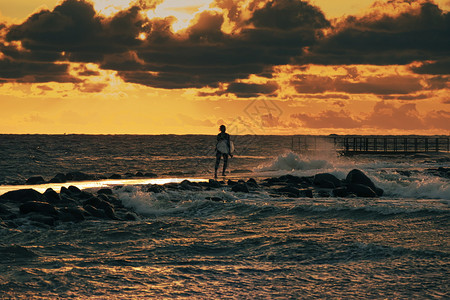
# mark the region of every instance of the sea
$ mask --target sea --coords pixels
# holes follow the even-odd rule
[[[233,136],[235,155],[229,159],[228,175],[218,180],[254,178],[259,183],[262,179],[290,174],[297,176],[312,176],[319,173],[330,173],[343,180],[351,169],[361,169],[385,194],[378,198],[344,198],[316,195],[312,198],[275,197],[262,190],[249,193],[234,192],[226,185],[219,189],[197,191],[169,190],[159,193],[147,192],[137,181],[127,181],[127,174],[153,173],[167,182],[185,179],[206,180],[213,178],[215,158],[215,135],[0,135],[0,188],[13,190],[32,176],[40,176],[49,181],[55,174],[78,171],[105,178],[118,173],[123,179],[118,186],[111,186],[124,205],[141,217],[134,221],[95,220],[46,226],[23,225],[16,228],[0,227],[0,299],[450,299],[450,179],[447,170],[450,166],[450,155],[446,153],[387,154],[343,156],[331,150],[302,153],[292,150],[292,136]],[[95,192],[96,187],[84,187],[82,181],[79,186]],[[212,201],[213,196],[224,201]]]

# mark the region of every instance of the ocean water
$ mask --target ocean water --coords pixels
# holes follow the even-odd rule
[[[65,223],[52,227],[25,225],[13,229],[0,227],[0,298],[49,299],[63,298],[84,299],[312,299],[448,299],[450,267],[450,178],[443,170],[450,167],[450,157],[446,154],[432,154],[340,157],[330,150],[304,155],[290,151],[291,138],[284,136],[239,136],[235,137],[236,155],[230,161],[228,177],[257,180],[287,174],[306,176],[327,172],[343,179],[354,167],[363,171],[386,193],[380,198],[345,198],[325,197],[303,198],[273,197],[263,189],[248,193],[234,193],[227,185],[220,189],[196,191],[168,191],[156,194],[137,184],[122,184],[113,190],[124,205],[141,215],[138,221],[91,220],[78,223]],[[23,183],[27,177],[38,175],[50,180],[56,173],[80,171],[100,176],[141,172],[154,172],[161,178],[210,178],[213,173],[215,136],[88,136],[0,135],[0,183],[4,186]],[[217,197],[223,201],[210,201],[207,197]]]

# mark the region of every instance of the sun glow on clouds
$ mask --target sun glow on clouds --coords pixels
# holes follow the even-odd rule
[[[176,32],[188,27],[190,23],[195,17],[196,14],[200,12],[205,10],[210,9],[210,4],[214,1],[208,0],[191,0],[186,2],[177,0],[167,0],[157,6],[154,10],[150,10],[146,13],[150,19],[154,18],[158,18],[175,17],[176,21],[172,24],[172,28],[174,32]]]

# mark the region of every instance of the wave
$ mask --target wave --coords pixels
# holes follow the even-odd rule
[[[315,170],[320,169],[332,167],[331,166],[330,162],[324,159],[312,159],[308,157],[297,154],[293,152],[288,152],[278,156],[268,163],[258,166],[254,171],[280,171],[309,170]]]

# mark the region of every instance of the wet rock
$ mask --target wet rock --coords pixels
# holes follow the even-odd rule
[[[95,180],[96,178],[96,177],[92,175],[81,172],[69,172],[71,173],[67,173],[66,176],[67,181],[78,181]]]
[[[299,189],[295,187],[291,186],[286,186],[274,190],[275,193],[290,197],[307,197],[311,198],[313,197],[313,193],[311,189]]]
[[[119,174],[113,174],[107,178],[111,179],[122,179],[122,176]]]
[[[349,186],[352,184],[360,184],[368,187],[373,191],[375,192],[377,196],[382,196],[384,191],[381,189],[376,187],[372,180],[366,175],[361,171],[357,169],[353,169],[353,170],[349,172],[347,176],[345,181],[349,184]],[[350,188],[348,189],[353,192]],[[356,194],[359,196],[357,192]]]
[[[183,180],[179,185],[180,188],[184,190],[201,190],[201,187],[197,184],[188,180]]]
[[[32,177],[31,177],[26,180],[26,184],[29,185],[43,184],[46,183],[45,179],[41,176],[34,176]]]
[[[314,176],[313,180],[313,184],[324,188],[332,188],[339,187],[342,185],[340,180],[338,178],[331,174],[327,173],[319,173]]]
[[[300,197],[300,191],[298,188],[290,186],[286,186],[274,190],[276,193],[290,197]]]
[[[137,172],[135,175],[135,177],[144,177],[144,174],[141,172]]]
[[[113,193],[112,189],[107,188],[103,188],[99,190],[98,189],[97,194],[100,194],[113,195]]]
[[[129,212],[125,214],[124,219],[128,221],[135,221],[139,220],[139,218],[135,213]]]
[[[107,217],[104,211],[100,209],[98,209],[92,206],[92,205],[87,204],[82,207],[92,216],[98,218],[106,219]]]
[[[209,187],[214,188],[219,188],[223,186],[217,181],[212,179],[209,179],[208,184],[209,182]]]
[[[359,197],[377,197],[377,193],[370,187],[366,185],[356,183],[352,183],[348,185],[348,190],[353,193],[357,195]]]
[[[333,196],[338,197],[347,197],[349,193],[348,189],[346,188],[348,187],[339,187],[332,190],[332,192]]]
[[[283,182],[289,183],[292,184],[298,184],[302,182],[303,182],[302,178],[300,177],[288,174],[286,175],[280,176],[278,179]]]
[[[57,211],[55,207],[49,203],[43,202],[34,201],[30,201],[20,205],[19,209],[21,214],[26,214],[32,212],[41,213],[39,214],[48,215],[57,215]]]
[[[23,203],[33,201],[46,202],[46,200],[45,196],[33,189],[20,189],[22,190],[17,190],[8,192],[0,196],[0,200],[3,201],[8,201]]]
[[[165,187],[160,185],[154,184],[156,185],[152,185],[148,187],[147,192],[160,193],[165,191]]]
[[[91,197],[83,202],[83,206],[88,205],[90,205],[98,209],[112,208],[112,205],[108,202],[102,199],[95,197]]]
[[[49,182],[50,183],[63,183],[67,182],[67,178],[65,174],[61,173],[59,173],[55,175]]]
[[[234,192],[240,192],[249,193],[249,191],[248,187],[246,183],[238,183],[234,185],[233,185],[231,189]]]
[[[98,198],[109,203],[114,207],[118,208],[122,208],[124,207],[122,201],[115,196],[113,195],[101,194],[97,196],[99,197]]]
[[[69,185],[68,190],[71,194],[80,194],[81,192],[81,191],[78,187],[74,186],[70,186]]]
[[[153,178],[158,177],[158,175],[154,173],[148,172],[143,175],[148,178]]]
[[[59,213],[60,211],[59,217],[61,221],[68,222],[79,222],[85,220],[85,215],[89,214],[88,213],[87,211],[80,207],[65,207],[61,209],[60,209]]]
[[[238,183],[237,181],[234,181],[230,179],[227,180],[227,185],[232,186]]]
[[[246,184],[250,187],[254,189],[257,189],[259,186],[255,179],[251,178],[247,180]]]
[[[61,201],[60,195],[55,191],[51,188],[48,188],[43,194],[49,203],[57,203]]]

